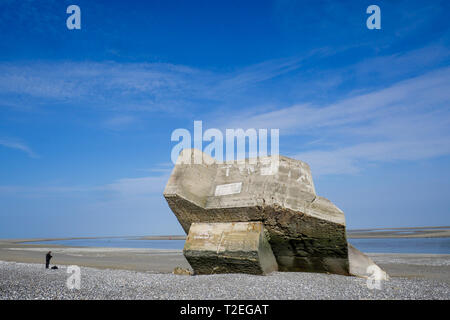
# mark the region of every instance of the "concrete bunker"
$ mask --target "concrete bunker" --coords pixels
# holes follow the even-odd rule
[[[196,149],[186,149],[181,152],[164,191],[164,196],[184,230],[188,235],[184,250],[184,254],[196,274],[237,272],[263,274],[276,270],[283,271],[298,271],[325,272],[346,275],[368,276],[366,269],[374,262],[365,255],[347,243],[344,213],[330,201],[316,194],[309,165],[301,161],[282,156],[275,158],[270,156],[259,158],[255,161],[245,161],[218,163],[207,155]],[[201,163],[193,163],[201,157]]]

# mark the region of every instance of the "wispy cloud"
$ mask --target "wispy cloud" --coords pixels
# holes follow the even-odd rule
[[[328,59],[342,49],[331,50],[326,48],[320,48],[296,57],[275,59],[230,70],[210,70],[166,63],[121,63],[108,61],[102,62],[42,62],[0,63],[0,105],[10,107],[14,105],[32,107],[69,105],[70,106],[114,110],[121,115],[104,121],[105,127],[120,127],[131,120],[129,115],[125,117],[123,113],[141,111],[169,112],[176,115],[180,110],[194,112],[204,112],[214,107],[230,105],[247,109],[255,106],[262,97],[272,98],[264,85],[274,79],[283,79],[279,84],[284,89],[274,90],[272,99],[283,100],[284,96],[279,96],[276,92],[280,91],[293,97],[299,92],[325,92],[331,88],[336,88],[346,82],[357,81],[368,89],[389,81],[398,81],[398,77],[415,75],[409,67],[413,63],[415,72],[421,72],[448,59],[449,49],[438,43],[411,52],[395,54],[354,62],[344,67],[317,70],[315,66],[322,59]],[[261,88],[256,92],[251,90],[256,88]]]
[[[147,172],[166,173],[170,173],[173,169],[173,163],[171,162],[166,162],[164,163],[160,163],[153,165],[155,166],[151,168],[141,169],[139,171]]]
[[[75,103],[90,107],[127,108],[133,107],[145,109],[155,109],[161,107],[160,102],[167,102],[168,97],[180,97],[183,88],[190,87],[189,77],[194,76],[197,71],[184,67],[179,67],[168,64],[139,64],[135,63],[123,64],[108,62],[103,63],[85,62],[62,62],[55,63],[35,62],[16,64],[6,63],[0,64],[0,93],[11,100],[13,94],[22,97],[30,97],[36,102]]]
[[[159,176],[155,176],[134,178],[126,178],[120,179],[110,184],[105,185],[102,189],[113,192],[122,196],[147,196],[151,194],[157,193],[158,195],[162,194],[165,184],[168,180],[168,175],[163,175]]]
[[[219,81],[213,89],[213,93],[226,93],[228,94],[236,90],[242,90],[249,86],[254,85],[298,69],[302,66],[302,63],[307,57],[296,57],[292,58],[270,60],[254,65],[223,75],[223,80]]]
[[[0,138],[0,145],[9,148],[21,151],[26,153],[29,157],[34,158],[39,158],[39,156],[28,146],[24,143],[20,141],[9,139],[4,138]]]
[[[326,127],[333,127],[363,121],[397,112],[416,111],[436,108],[447,102],[450,96],[449,86],[450,74],[450,68],[443,69],[404,81],[399,82],[385,89],[363,94],[356,95],[324,106],[319,106],[309,103],[295,105],[290,107],[255,115],[242,119],[241,114],[237,114],[227,126],[232,127],[238,125],[248,127],[271,127],[283,129],[285,134],[291,134]]]
[[[324,106],[309,104],[296,105],[278,110],[246,117],[245,120],[239,120],[239,114],[227,127],[279,128],[282,138],[288,136],[300,136],[315,142],[312,146],[307,141],[302,145],[290,149],[292,155],[310,163],[316,174],[354,173],[370,163],[403,160],[416,160],[450,154],[450,82],[450,68],[443,68],[439,70],[397,83],[387,88],[368,93],[356,95]]]
[[[125,129],[139,120],[132,111],[162,111],[185,117],[201,115],[209,126],[235,128],[279,128],[282,137],[299,136],[303,144],[287,148],[288,153],[310,162],[316,173],[355,173],[370,162],[422,159],[447,154],[450,84],[450,68],[443,67],[450,54],[446,45],[434,44],[420,49],[359,61],[344,67],[323,69],[316,74],[313,62],[324,57],[330,58],[334,53],[326,50],[315,50],[305,56],[272,60],[226,72],[205,70],[178,65],[158,63],[76,62],[34,62],[18,64],[0,63],[0,104],[14,105],[15,99],[32,104],[51,106],[65,104],[95,108],[113,109],[116,115],[106,119],[100,124],[105,128],[116,130]],[[347,89],[340,87],[339,93],[329,99],[314,96],[307,99],[294,99],[300,103],[287,105],[285,97],[276,97],[258,110],[255,103],[271,95],[270,86],[264,87],[270,80],[285,77],[284,82],[292,91],[321,92],[351,83]],[[9,143],[9,147],[19,149],[33,156],[33,152],[25,144]],[[218,108],[217,105],[232,106],[231,114],[227,108]],[[278,93],[291,91],[283,87]],[[410,72],[411,63],[418,67]],[[376,72],[386,68],[392,71]],[[258,91],[251,90],[260,85]],[[208,108],[215,103],[215,108]]]
[[[56,104],[74,104],[80,106],[132,111],[140,110],[161,111],[172,111],[182,109],[196,109],[199,101],[222,100],[224,96],[252,85],[267,80],[295,69],[299,67],[299,59],[282,59],[265,62],[239,70],[223,73],[197,69],[185,66],[162,63],[127,63],[105,62],[64,62],[50,63],[46,62],[14,63],[0,63],[0,95],[3,99],[2,105],[23,104],[25,98],[30,104],[38,105],[43,103],[47,105]],[[125,119],[111,119],[110,124],[114,125]]]
[[[119,115],[108,118],[103,123],[103,127],[113,130],[120,130],[128,127],[133,124],[137,123],[137,119],[135,116],[127,115]]]
[[[389,55],[383,55],[365,59],[340,71],[345,74],[347,79],[354,78],[368,86],[371,82],[380,85],[384,85],[393,81],[398,81],[400,77],[410,77],[415,75],[419,75],[436,68],[436,67],[448,65],[450,58],[450,49],[446,46],[438,41],[438,42],[416,49],[410,51],[394,53]]]
[[[132,178],[123,178],[117,179],[112,182],[101,185],[96,185],[92,186],[86,185],[54,185],[50,184],[35,186],[11,185],[0,185],[0,194],[6,195],[10,195],[14,194],[29,197],[52,197],[67,196],[72,197],[82,195],[94,196],[94,200],[96,196],[100,199],[122,197],[132,199],[138,197],[146,197],[154,195],[161,195],[170,175],[166,173],[161,175]]]

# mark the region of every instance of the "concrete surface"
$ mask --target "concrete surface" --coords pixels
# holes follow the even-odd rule
[[[193,223],[190,228],[183,252],[186,258],[196,274],[233,273],[266,274],[278,270],[277,263],[266,237],[264,227],[261,222],[239,222],[237,223]]]

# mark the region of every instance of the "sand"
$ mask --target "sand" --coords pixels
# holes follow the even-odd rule
[[[158,273],[171,273],[175,267],[191,268],[180,250],[143,249],[121,248],[75,247],[70,247],[55,245],[32,244],[32,242],[18,243],[19,240],[0,240],[0,260],[28,263],[39,263],[44,264],[46,252],[52,251],[53,258],[50,265],[76,265],[104,269],[116,269]],[[450,283],[450,255],[440,254],[390,254],[368,253],[369,256],[393,277],[402,277],[432,279]]]
[[[98,268],[120,269],[149,272],[170,273],[177,266],[189,269],[189,265],[182,254],[181,250],[138,249],[124,248],[105,248],[83,247],[70,247],[55,245],[44,245],[28,243],[17,243],[17,240],[0,240],[0,260],[30,263],[45,263],[45,255],[48,251],[52,251],[52,256],[51,265],[75,265]]]
[[[385,283],[382,290],[370,290],[366,284],[366,279],[327,274],[311,273],[285,273],[277,272],[267,276],[256,276],[241,274],[197,276],[183,276],[170,274],[175,267],[190,268],[181,250],[75,247],[26,243],[18,243],[12,240],[0,240],[0,299],[450,299],[450,255],[422,254],[368,254],[372,259],[390,274],[391,280]],[[79,265],[82,271],[82,290],[68,290],[64,284],[68,276],[65,269],[69,265]],[[45,253],[51,250],[53,257],[51,264],[59,266],[59,270],[48,270],[44,269]]]

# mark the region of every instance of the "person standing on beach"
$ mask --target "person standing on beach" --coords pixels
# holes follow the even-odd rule
[[[46,255],[46,269],[50,268],[49,267],[50,261],[52,257],[51,252],[50,250]]]

